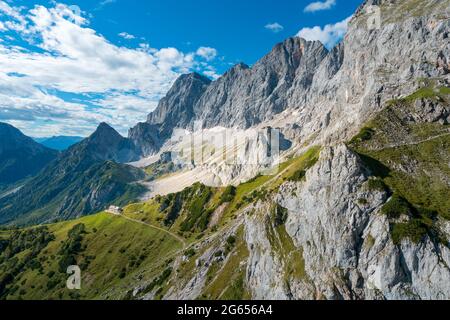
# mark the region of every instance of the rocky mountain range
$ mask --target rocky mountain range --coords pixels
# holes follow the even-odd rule
[[[335,48],[328,50],[319,42],[312,42],[296,37],[287,39],[251,67],[240,63],[214,82],[196,73],[181,76],[145,121],[130,129],[128,138],[122,137],[107,124],[101,124],[93,135],[68,149],[22,185],[0,197],[0,223],[25,225],[61,221],[38,230],[25,228],[0,238],[0,270],[10,270],[9,258],[25,259],[23,268],[0,278],[0,298],[75,298],[65,291],[62,273],[67,260],[82,265],[90,284],[81,290],[79,298],[130,299],[406,299],[450,299],[450,17],[448,0],[366,0],[351,18],[346,36]],[[19,239],[34,237],[36,232],[47,242],[34,248],[32,257],[11,249]],[[268,155],[277,129],[279,154],[263,166],[253,164]],[[228,132],[233,138],[231,151],[218,152],[214,143]],[[124,205],[122,217],[100,212],[109,204]],[[79,250],[67,252],[52,239],[52,235],[65,245],[80,240]],[[42,286],[35,290],[23,291],[29,278]],[[186,160],[187,166],[175,163],[177,158]],[[31,268],[40,263],[40,273]],[[223,160],[231,153],[233,161]],[[95,215],[65,222],[89,214]],[[49,271],[55,278],[47,279]],[[204,139],[196,145],[197,137]]]
[[[410,94],[421,87],[417,80],[424,78],[439,78],[449,73],[447,21],[438,16],[429,21],[430,14],[441,10],[443,17],[447,9],[444,1],[428,1],[422,6],[414,6],[408,1],[382,1],[375,0],[364,2],[352,18],[345,40],[329,51],[319,42],[309,42],[297,37],[288,39],[277,45],[251,68],[242,63],[236,65],[216,81],[212,82],[196,73],[180,77],[156,109],[148,117],[147,121],[130,130],[130,138],[139,145],[143,141],[153,141],[157,147],[144,150],[143,155],[154,154],[176,127],[192,129],[197,121],[204,129],[218,126],[247,128],[275,118],[284,112],[298,110],[302,113],[287,123],[283,123],[283,127],[301,126],[295,132],[296,138],[307,139],[316,133],[322,138],[344,141],[357,131],[358,127],[382,107],[385,102],[394,98]],[[380,29],[369,26],[365,9],[372,5],[380,5]]]

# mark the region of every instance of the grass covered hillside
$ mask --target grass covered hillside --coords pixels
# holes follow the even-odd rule
[[[140,278],[156,276],[165,270],[173,254],[182,248],[182,242],[166,233],[107,213],[102,213],[73,221],[47,226],[11,231],[9,237],[0,238],[0,298],[8,299],[124,299],[129,289],[128,284],[137,282]],[[82,271],[82,288],[79,292],[66,289],[66,281],[69,276],[65,273],[68,265],[79,265]]]

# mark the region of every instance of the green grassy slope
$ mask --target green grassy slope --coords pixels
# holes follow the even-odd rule
[[[39,229],[41,233],[46,233],[51,240],[45,245],[39,246],[36,240],[30,241],[20,249],[26,235],[37,229],[33,228],[26,229],[14,232],[17,235],[6,239],[11,242],[12,251],[7,247],[0,251],[0,283],[7,283],[6,279],[13,277],[3,289],[0,294],[2,299],[124,299],[129,289],[129,283],[136,283],[138,278],[147,279],[159,274],[165,268],[169,257],[182,248],[182,244],[170,235],[143,225],[104,213],[77,220],[48,226]],[[68,256],[69,261],[80,266],[82,271],[82,282],[80,291],[71,291],[66,288],[67,275],[64,266]],[[78,235],[80,242],[75,238],[71,239],[68,235],[70,231],[76,230],[80,225],[85,230]],[[12,274],[13,266],[22,266]],[[76,260],[70,261],[71,255]]]

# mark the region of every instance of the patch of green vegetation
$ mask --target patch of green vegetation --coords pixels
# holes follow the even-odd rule
[[[377,178],[373,178],[368,180],[368,187],[370,191],[380,191],[382,192],[387,191],[389,190],[387,186],[382,179]]]
[[[229,186],[227,187],[226,187],[220,198],[220,204],[221,204],[233,201],[236,195],[236,188],[233,186]]]
[[[439,88],[439,93],[442,95],[450,95],[450,87],[446,87],[442,86],[444,87]]]
[[[388,188],[405,199],[415,207],[423,207],[428,209],[437,211],[439,215],[446,219],[450,219],[450,202],[448,185],[445,183],[445,179],[450,179],[450,170],[447,164],[450,160],[450,136],[444,136],[432,140],[423,142],[416,145],[410,145],[394,148],[390,148],[375,151],[358,149],[367,154],[361,157],[374,174],[380,178]],[[394,164],[396,168],[404,166],[415,166],[415,169],[409,173],[396,169],[390,169]]]
[[[197,183],[190,187],[189,187],[178,193],[172,194],[162,197],[158,197],[154,200],[159,204],[159,211],[165,216],[164,223],[166,226],[170,226],[174,224],[178,218],[182,216],[182,220],[179,224],[179,228],[181,232],[203,232],[207,228],[211,214],[214,212],[218,205],[210,201],[215,193],[219,192],[218,189],[211,188],[199,183]]]
[[[418,99],[421,99],[434,98],[438,95],[439,91],[435,91],[435,89],[431,87],[423,87],[425,88],[421,88],[412,94],[403,99],[401,99],[401,101],[408,102],[413,102]]]
[[[382,213],[386,215],[390,218],[393,219],[397,219],[403,215],[408,215],[410,214],[412,209],[410,204],[409,204],[407,200],[397,194],[394,194],[391,199],[387,202],[385,204],[382,208]]]
[[[285,282],[288,283],[291,278],[297,279],[306,279],[305,263],[303,257],[303,252],[302,248],[297,248],[292,239],[287,232],[284,224],[287,217],[287,210],[276,204],[274,204],[270,218],[266,223],[266,231],[273,250],[275,252],[280,256],[280,260],[283,261],[284,266]],[[278,214],[274,214],[274,210],[278,210]]]
[[[368,204],[368,200],[364,198],[359,198],[357,201],[358,204],[363,205],[363,206]]]
[[[226,222],[225,218],[230,218],[230,214],[231,215],[251,202],[253,198],[253,196],[258,197],[262,194],[258,193],[253,193],[261,188],[265,184],[273,178],[273,176],[259,175],[247,182],[239,185],[236,189],[235,195],[229,206],[227,208],[223,216],[222,222]]]
[[[371,139],[375,133],[375,131],[373,128],[367,127],[363,127],[359,133],[352,139],[350,143],[354,143],[367,141]]]
[[[271,212],[271,217],[274,223],[275,227],[277,227],[285,224],[287,220],[288,216],[288,210],[278,204],[274,204],[272,207]]]
[[[394,195],[394,197],[384,206],[382,211],[387,214],[391,218],[397,218],[401,215],[408,215],[409,219],[407,222],[397,223],[391,223],[391,229],[392,239],[396,245],[399,245],[403,239],[408,239],[415,243],[420,243],[427,234],[433,240],[447,245],[448,241],[436,225],[437,212],[424,208],[418,207],[414,207],[401,197]]]
[[[168,267],[158,276],[154,278],[152,282],[145,288],[141,294],[145,295],[146,294],[153,291],[154,289],[159,287],[160,288],[156,290],[156,298],[160,298],[158,297],[162,292],[161,287],[165,285],[170,277],[172,273],[173,269],[170,267]]]
[[[245,277],[245,272],[241,272],[229,287],[226,288],[221,298],[223,300],[229,300],[234,301],[243,300],[246,298]]]
[[[306,171],[315,165],[319,159],[320,153],[321,148],[318,146],[314,146],[309,149],[302,155],[287,162],[285,171],[282,173],[281,178],[273,187],[279,187],[280,182],[289,181],[299,181],[303,180],[306,174]]]
[[[51,242],[55,240],[55,236],[51,233],[47,227],[39,227],[26,230],[15,230],[8,239],[0,241],[0,299],[4,299],[19,292],[18,296],[22,296],[24,291],[20,290],[19,280],[21,275],[26,272],[38,272],[40,275],[44,273],[43,261],[39,257],[42,250]]]
[[[184,256],[188,258],[190,258],[196,255],[196,253],[195,249],[191,248],[189,249],[184,252]]]
[[[415,243],[420,243],[428,233],[428,226],[423,223],[420,219],[413,219],[408,222],[404,223],[397,223],[392,225],[391,228],[392,239],[396,245],[400,245],[403,239],[407,238]]]
[[[260,200],[266,200],[284,183],[289,180],[300,179],[300,175],[302,175],[318,161],[321,148],[317,146],[314,146],[309,149],[299,157],[293,158],[279,165],[277,172],[270,175],[259,175],[248,181],[239,185],[235,190],[235,195],[223,215],[221,222],[223,224],[228,222],[228,220],[234,218],[237,211],[244,208],[250,204],[254,204]]]
[[[400,99],[395,99],[388,102],[388,105],[393,106],[397,106],[403,104],[408,104],[414,102],[419,99],[429,99],[434,100],[439,99],[443,100],[446,96],[450,94],[450,88],[443,86],[439,87],[435,87],[433,84],[428,82],[426,86],[419,89],[415,92],[408,96]]]
[[[232,251],[236,244],[236,237],[232,235],[231,235],[227,238],[225,248],[225,255],[227,255]]]
[[[227,255],[228,257],[221,268],[217,264],[210,267],[211,271],[209,276],[212,281],[207,284],[199,298],[215,300],[219,299],[242,300],[246,300],[251,298],[248,288],[246,288],[245,284],[246,264],[244,263],[247,259],[249,254],[246,243],[244,239],[244,230],[242,226],[232,238],[228,238],[227,243],[233,243],[233,247]]]
[[[374,237],[370,234],[369,234],[366,239],[366,244],[369,250],[375,245],[375,241]]]
[[[200,231],[204,231],[207,227],[209,222],[209,217],[216,208],[206,208],[207,204],[212,196],[212,192],[210,188],[200,184],[198,190],[191,200],[188,206],[187,212],[188,212],[187,218],[181,223],[180,228],[181,231],[191,231],[195,229]]]
[[[161,222],[163,221],[165,216],[160,212],[160,204],[155,198],[149,201],[144,203],[137,203],[131,204],[123,208],[124,210],[124,215],[134,219],[139,220],[143,222],[160,226],[163,226]]]
[[[292,181],[299,182],[304,180],[306,176],[306,171],[302,169],[301,169],[297,171],[292,175],[292,176],[287,179],[290,181]]]
[[[74,226],[68,233],[67,239],[63,242],[61,247],[58,253],[61,257],[59,261],[59,271],[62,273],[66,272],[67,268],[72,265],[78,265],[77,260],[78,255],[83,251],[82,241],[83,237],[86,233],[86,228],[84,224],[81,223]]]

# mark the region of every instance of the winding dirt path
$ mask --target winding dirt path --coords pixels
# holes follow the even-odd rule
[[[178,241],[182,243],[183,247],[184,248],[179,251],[182,251],[187,248],[187,244],[186,240],[179,236],[163,228],[155,226],[151,224],[135,219],[129,217],[124,215],[114,215],[114,216],[123,218],[132,222],[137,223],[162,232],[167,234],[171,236],[177,240]]]
[[[381,148],[376,148],[370,150],[376,151],[380,151],[382,150],[395,148],[404,146],[408,146],[417,145],[430,141],[440,138],[450,135],[450,132],[449,132],[435,136],[429,137],[425,139],[417,141],[412,142],[408,142],[392,144],[388,144],[384,146]]]

